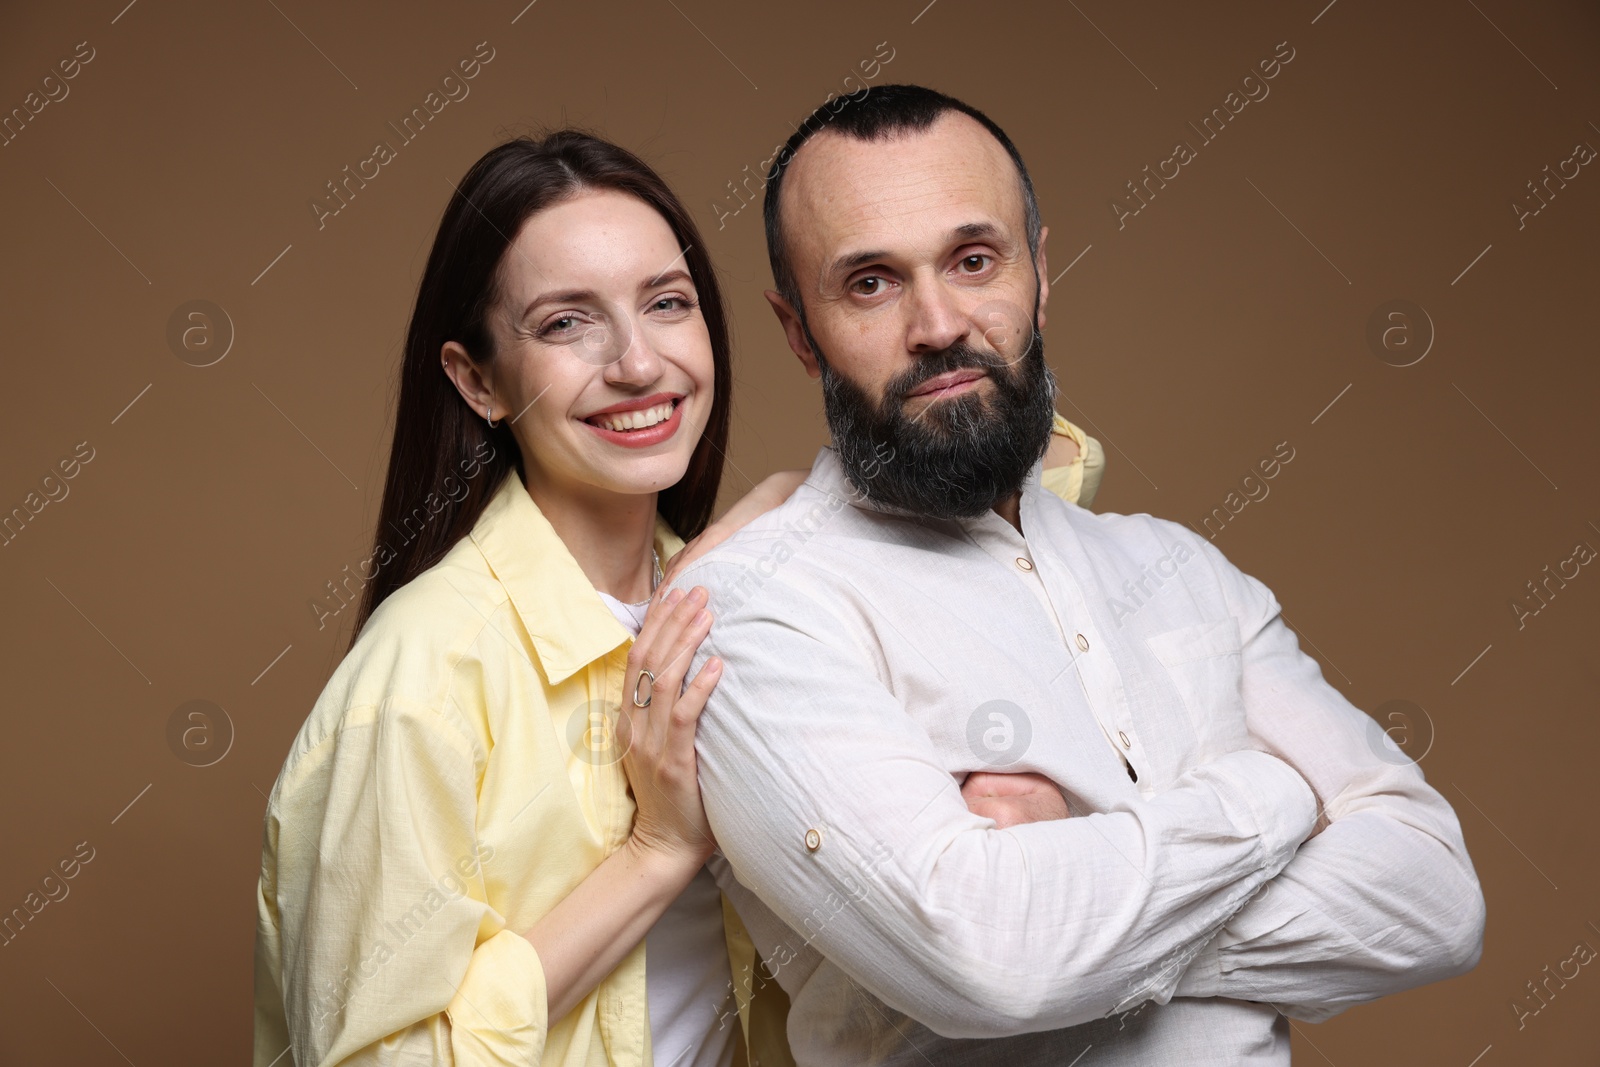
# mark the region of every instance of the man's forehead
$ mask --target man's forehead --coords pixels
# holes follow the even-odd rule
[[[784,221],[796,244],[827,247],[845,240],[929,231],[974,221],[975,213],[992,216],[994,222],[1006,227],[1022,217],[1021,191],[1015,167],[1005,149],[982,125],[960,112],[947,112],[925,130],[897,134],[890,139],[866,141],[825,130],[806,142],[791,165],[783,192]]]

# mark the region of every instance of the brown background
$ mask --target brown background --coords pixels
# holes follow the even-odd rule
[[[95,857],[0,954],[3,1062],[235,1064],[248,1058],[255,881],[265,792],[349,635],[317,627],[308,602],[366,554],[381,487],[398,352],[422,263],[452,181],[497,140],[533,125],[581,122],[643,153],[696,210],[729,289],[737,324],[737,417],[728,492],[778,467],[806,465],[823,436],[817,393],[788,353],[759,292],[769,283],[757,208],[717,221],[729,188],[886,40],[894,56],[875,81],[924,81],[968,99],[1005,125],[1030,161],[1051,235],[1050,357],[1064,385],[1063,410],[1106,443],[1110,465],[1098,507],[1197,522],[1282,440],[1296,456],[1215,542],[1273,589],[1330,680],[1365,710],[1408,700],[1390,726],[1458,810],[1490,905],[1485,957],[1471,975],[1294,1029],[1298,1064],[1594,1064],[1600,977],[1591,964],[1519,1031],[1511,1005],[1530,981],[1600,935],[1600,875],[1594,830],[1600,567],[1589,565],[1520,630],[1510,603],[1541,570],[1600,542],[1595,325],[1600,166],[1590,164],[1520,230],[1511,202],[1582,141],[1600,148],[1600,17],[1589,3],[1303,1],[1229,5],[1002,4],[955,0],[771,5],[714,0],[322,6],[295,0],[15,6],[0,16],[0,106],[9,111],[85,39],[96,55],[0,154],[7,379],[0,395],[0,510],[18,505],[83,440],[95,457],[0,555],[5,630],[2,914],[20,905],[82,840]],[[485,40],[494,60],[320,231],[308,204]],[[1436,337],[1421,363],[1391,367],[1365,339],[1373,310],[1398,297],[1425,307]],[[225,359],[202,369],[180,359],[166,338],[169,317],[195,298],[223,307],[235,333]],[[1211,145],[1189,130],[1283,40],[1296,57]],[[1199,156],[1120,231],[1108,202],[1181,137]],[[225,708],[187,750],[167,740],[174,709],[194,699]]]

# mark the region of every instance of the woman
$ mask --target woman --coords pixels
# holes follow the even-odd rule
[[[351,646],[298,735],[268,801],[258,895],[255,1064],[480,1063],[724,1065],[744,1061],[746,1035],[781,1052],[781,1031],[760,1035],[746,996],[736,996],[730,957],[749,959],[749,943],[703,867],[714,846],[696,786],[693,727],[720,668],[715,658],[686,680],[686,666],[711,623],[703,589],[666,592],[661,566],[710,520],[728,433],[730,376],[726,322],[715,276],[691,217],[653,171],[628,152],[576,131],[501,144],[472,166],[446,210],[425,269],[405,346],[396,427],[370,579]],[[732,511],[707,542],[783,499],[795,479],[776,475]],[[1068,469],[1079,482],[1093,443],[1066,427]],[[1005,797],[972,797],[973,809],[1015,822]]]

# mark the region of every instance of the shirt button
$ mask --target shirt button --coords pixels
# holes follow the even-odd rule
[[[1080,633],[1075,636],[1076,643],[1080,650],[1087,651],[1089,647],[1089,644],[1086,638],[1083,634]]]
[[[1019,568],[1025,571],[1030,571],[1034,570],[1033,563],[1025,557],[1018,557],[1015,562]]]
[[[1118,735],[1119,740],[1125,749],[1131,749],[1131,741],[1125,732],[1119,730]]]
[[[813,828],[806,831],[804,838],[804,842],[808,851],[813,852],[817,851],[820,847],[821,843],[821,835],[819,831]]]

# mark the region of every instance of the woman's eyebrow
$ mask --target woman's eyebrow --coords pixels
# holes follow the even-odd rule
[[[527,304],[523,313],[524,318],[540,305],[548,303],[580,303],[593,300],[596,296],[591,290],[567,290],[551,292],[538,295]]]
[[[692,284],[692,278],[688,272],[681,268],[676,268],[665,271],[647,280],[641,284],[640,289],[643,290],[657,287],[670,282]]]

